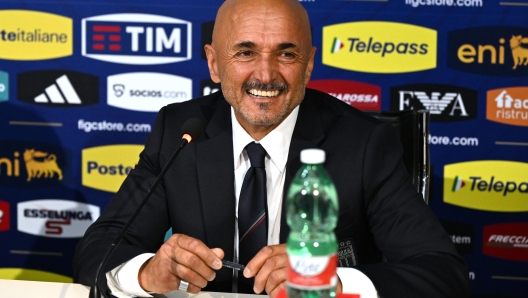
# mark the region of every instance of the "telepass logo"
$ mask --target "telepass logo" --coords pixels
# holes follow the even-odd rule
[[[477,210],[501,212],[524,212],[528,211],[528,170],[528,163],[510,161],[492,160],[483,160],[449,164],[444,167],[444,202],[458,206]]]

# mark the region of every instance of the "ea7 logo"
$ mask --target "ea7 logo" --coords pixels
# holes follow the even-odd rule
[[[477,92],[467,88],[457,86],[434,84],[417,84],[415,85],[404,85],[391,88],[391,110],[415,110],[426,109],[430,111],[431,121],[439,121],[443,122],[467,120],[476,118],[477,114]]]
[[[169,17],[149,14],[131,14],[111,14],[85,18],[82,22],[82,55],[94,59],[115,63],[143,65],[173,63],[191,59],[191,22]]]
[[[18,99],[27,103],[57,107],[77,107],[95,104],[99,101],[98,91],[99,87],[98,77],[78,72],[57,70],[49,71],[43,71],[37,71],[22,73],[18,75]]]

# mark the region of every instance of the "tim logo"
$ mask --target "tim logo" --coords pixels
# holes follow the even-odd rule
[[[53,199],[48,199],[44,200],[37,200],[18,203],[17,208],[17,219],[18,231],[34,235],[55,238],[75,238],[82,237],[87,228],[99,217],[100,209],[98,206],[72,201]]]
[[[4,201],[0,201],[0,232],[9,230],[10,228],[10,210],[9,203]]]
[[[478,27],[474,28],[456,30],[448,33],[448,67],[454,69],[466,72],[496,76],[528,76],[528,28],[524,27]]]
[[[445,122],[475,119],[477,116],[477,91],[462,87],[457,86],[434,84],[417,84],[415,85],[404,85],[391,88],[391,110],[415,110],[426,109],[430,111],[431,121]]]
[[[509,88],[501,88],[487,91],[487,97],[486,116],[487,120],[510,125],[528,127],[528,87],[511,87]]]
[[[22,73],[18,75],[18,99],[27,103],[57,107],[78,107],[90,105],[98,103],[99,97],[99,82],[96,76],[91,75],[78,72],[54,70],[52,71],[37,71]]]
[[[123,14],[112,14],[90,17],[82,20],[82,55],[94,59],[116,63],[142,65],[163,64],[191,60],[191,30],[192,24],[187,21],[159,15],[127,13]]]

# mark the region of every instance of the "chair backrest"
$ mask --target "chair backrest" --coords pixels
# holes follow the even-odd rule
[[[422,194],[425,202],[429,203],[430,167],[430,157],[428,140],[429,134],[429,110],[413,110],[411,111],[400,111],[380,112],[366,111],[364,112],[382,121],[391,123],[394,127],[400,139],[404,149],[403,156],[403,161],[409,173],[412,177],[413,183],[416,187],[417,191]]]

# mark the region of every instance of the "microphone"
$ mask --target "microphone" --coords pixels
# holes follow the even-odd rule
[[[192,118],[183,123],[181,130],[183,134],[182,139],[177,149],[173,154],[156,179],[145,195],[142,201],[136,208],[134,212],[120,232],[114,239],[104,256],[103,260],[100,264],[96,272],[94,283],[89,292],[89,298],[100,298],[101,293],[98,287],[99,276],[100,276],[103,269],[112,253],[122,240],[129,227],[137,216],[167,171],[181,150],[194,139],[197,139],[203,131],[203,122],[197,118]],[[102,293],[105,298],[107,293]]]

